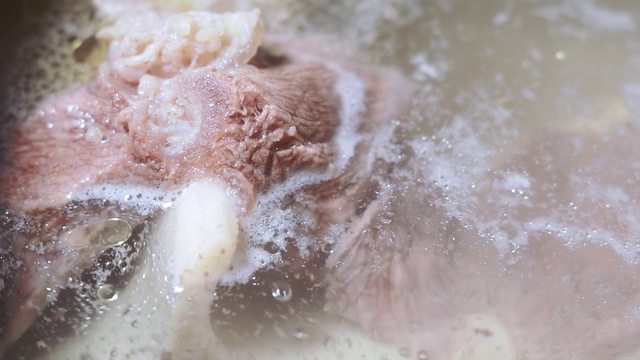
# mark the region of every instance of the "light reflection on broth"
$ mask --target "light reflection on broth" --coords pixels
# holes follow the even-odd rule
[[[276,218],[245,218],[245,224],[265,224],[262,230],[247,227],[245,237],[263,245],[263,253],[241,243],[242,250],[273,263],[249,276],[246,283],[225,282],[216,289],[211,322],[219,338],[237,358],[310,358],[525,359],[627,359],[638,347],[640,297],[638,259],[640,250],[639,165],[634,156],[640,152],[637,137],[640,108],[640,41],[637,36],[640,8],[631,0],[613,5],[593,0],[535,1],[383,1],[365,2],[259,0],[269,29],[285,32],[327,33],[364,52],[373,62],[401,69],[418,87],[409,114],[399,121],[400,146],[388,144],[375,154],[387,158],[399,156],[406,161],[384,183],[390,196],[382,205],[389,215],[373,217],[377,227],[361,237],[380,243],[372,247],[344,244],[347,230],[337,227],[326,240],[304,243],[304,228],[283,236],[294,245],[282,248],[263,237],[302,222],[273,211],[273,203],[258,203],[256,213]],[[126,303],[118,292],[142,281],[123,269],[119,279],[102,274],[99,282],[87,275],[66,285],[79,291],[63,290],[56,305],[12,351],[8,358],[32,357],[54,349],[58,338],[77,332],[78,339],[61,342],[80,342],[109,311],[122,311],[122,326],[136,328],[166,300],[148,293],[145,303]],[[18,89],[34,85],[38,95],[22,91],[10,98],[15,117],[23,119],[32,104],[72,83],[90,78],[97,54],[77,39],[93,39],[89,6],[76,5],[78,29],[62,29],[56,45],[67,44],[55,58],[65,70],[43,75],[34,70]],[[135,231],[110,265],[130,270],[138,263],[126,257],[145,250],[147,231]],[[125,354],[107,346],[85,344],[84,358],[122,358]],[[360,251],[372,261],[354,264],[340,254]],[[394,274],[375,283],[367,271],[385,269]],[[327,262],[339,270],[334,274],[317,268]],[[353,280],[366,283],[365,290],[344,285]],[[371,284],[380,284],[383,294],[366,292]],[[140,358],[159,355],[150,350],[136,353]],[[366,302],[347,301],[352,291]],[[301,267],[299,254],[310,253]],[[52,78],[60,80],[45,86]]]

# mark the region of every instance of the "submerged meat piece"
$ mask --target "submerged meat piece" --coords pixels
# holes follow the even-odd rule
[[[470,223],[447,214],[438,185],[423,182],[419,173],[404,165],[386,181],[395,185],[380,189],[379,196],[349,228],[349,240],[337,246],[329,259],[328,296],[332,309],[358,324],[377,339],[396,343],[410,358],[449,359],[516,359],[522,356],[533,359],[614,359],[637,349],[640,327],[637,311],[640,300],[638,253],[638,187],[638,165],[630,160],[640,149],[635,140],[639,127],[629,124],[595,135],[547,134],[533,145],[515,155],[504,166],[506,173],[521,174],[520,186],[525,190],[526,200],[507,207],[497,207],[495,198],[501,194],[495,189],[483,195],[479,217],[514,218],[513,233],[527,236],[528,244],[510,244],[515,254],[503,254]],[[503,172],[497,172],[495,187],[504,186]],[[409,166],[419,164],[408,159]],[[470,344],[486,344],[474,348]]]
[[[216,176],[244,190],[243,194],[250,203],[255,191],[263,190],[269,182],[280,180],[287,174],[300,168],[326,165],[333,156],[333,148],[329,145],[338,122],[339,98],[332,90],[337,74],[318,64],[292,64],[282,68],[259,70],[250,66],[220,73],[205,67],[167,81],[144,77],[139,87],[144,96],[129,96],[123,91],[113,96],[125,98],[119,104],[115,98],[103,98],[102,87],[113,87],[104,77],[94,84],[71,91],[43,107],[35,117],[21,127],[14,136],[10,154],[12,165],[5,170],[2,188],[13,210],[29,211],[48,206],[59,206],[99,183],[157,186],[164,184],[169,188],[195,178]]]
[[[180,184],[200,176],[218,176],[244,190],[243,194],[250,203],[253,192],[262,190],[271,180],[279,180],[288,173],[300,168],[326,165],[333,155],[330,143],[338,122],[340,100],[333,88],[338,76],[336,72],[320,64],[308,62],[261,70],[249,66],[232,68],[221,73],[211,66],[189,71],[170,79],[162,79],[147,75],[142,77],[139,84],[129,84],[111,72],[111,67],[104,68],[99,78],[95,83],[67,92],[44,105],[35,116],[17,130],[8,147],[11,166],[4,168],[2,190],[13,209],[25,211],[63,204],[97,183],[141,185]]]
[[[124,18],[100,34],[111,41],[109,59],[94,82],[55,96],[15,131],[8,146],[10,163],[3,164],[0,195],[16,218],[11,220],[12,232],[2,233],[2,273],[0,354],[26,330],[47,303],[49,291],[88,268],[105,247],[78,247],[77,238],[66,238],[65,231],[114,216],[136,225],[147,215],[130,208],[87,200],[102,196],[101,188],[110,185],[157,187],[163,192],[214,178],[240,197],[240,206],[249,214],[256,195],[301,170],[323,170],[323,180],[305,187],[286,206],[312,220],[307,233],[321,239],[337,224],[348,234],[335,243],[331,255],[321,254],[306,262],[298,248],[289,251],[290,272],[296,275],[324,275],[319,269],[301,270],[304,266],[327,267],[326,288],[328,309],[356,323],[374,338],[404,347],[402,353],[421,359],[465,359],[480,356],[474,343],[486,343],[488,358],[601,359],[631,350],[638,335],[637,305],[640,300],[637,265],[624,261],[614,248],[638,246],[633,212],[638,169],[626,160],[639,151],[631,136],[576,137],[554,136],[504,166],[531,176],[532,204],[509,208],[519,223],[513,232],[528,232],[529,242],[513,262],[484,240],[470,224],[447,213],[440,188],[420,176],[411,154],[397,153],[381,157],[375,150],[389,140],[384,122],[395,117],[407,104],[411,88],[399,76],[369,67],[322,41],[278,40],[279,52],[257,49],[262,29],[256,12],[246,14],[218,15],[198,12],[179,15],[148,13]],[[202,242],[203,251],[169,243],[166,248],[184,250],[187,263],[165,272],[180,279],[183,269],[197,269],[185,277],[188,288],[177,309],[207,326],[206,312],[218,273],[228,265],[235,244],[229,235],[223,249]],[[577,238],[600,237],[601,242],[579,242],[568,248],[558,233],[539,223],[548,211],[576,199],[589,211],[580,214],[560,213],[561,227],[607,229],[610,233],[578,232]],[[208,352],[218,349],[205,338],[193,322],[171,323],[180,329],[170,343],[183,343],[182,335]],[[484,210],[499,220],[506,209],[495,209],[489,192]],[[587,188],[569,174],[595,179]],[[199,299],[196,312],[188,306],[191,294]],[[185,212],[179,222],[190,224],[191,211]],[[537,161],[552,148],[552,161]],[[620,133],[638,133],[631,125]],[[216,195],[223,199],[226,192],[216,188]],[[598,198],[602,189],[613,196]],[[606,199],[617,198],[619,203],[605,203]],[[610,158],[623,159],[613,165]]]
[[[279,42],[283,55],[266,55],[268,51],[261,51],[251,65],[245,63],[256,53],[261,29],[256,12],[244,15],[189,13],[180,18],[157,15],[153,21],[165,21],[156,33],[144,27],[148,18],[142,17],[140,26],[131,26],[132,17],[122,21],[123,31],[118,26],[105,30],[103,35],[113,40],[108,61],[101,66],[98,78],[93,82],[54,96],[12,134],[6,146],[9,162],[1,166],[0,198],[14,217],[23,219],[27,226],[16,227],[11,242],[12,254],[22,265],[2,293],[3,322],[0,326],[0,355],[24,332],[47,303],[47,294],[91,265],[91,259],[104,251],[103,247],[74,248],[77,240],[67,243],[65,233],[94,219],[102,220],[106,217],[95,200],[105,195],[103,188],[115,186],[155,187],[163,191],[175,190],[202,179],[213,179],[229,185],[229,192],[237,193],[242,211],[249,211],[257,193],[299,170],[322,170],[337,178],[345,171],[367,172],[366,167],[351,159],[356,141],[363,141],[358,151],[362,154],[377,124],[392,117],[407,99],[409,89],[401,79],[390,72],[364,66],[343,56],[336,56],[291,42]],[[111,199],[115,205],[108,216],[123,218],[135,226],[148,214],[126,206],[117,206],[124,199]],[[342,127],[350,137],[352,145],[338,146],[334,140]],[[347,161],[353,161],[350,171],[343,167]]]

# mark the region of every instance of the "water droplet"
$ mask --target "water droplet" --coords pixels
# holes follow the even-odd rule
[[[333,245],[329,243],[324,243],[321,248],[322,252],[323,252],[327,254],[331,254],[333,251]]]
[[[129,239],[132,234],[132,227],[127,221],[116,218],[93,222],[79,226],[67,233],[64,240],[67,245],[72,247],[101,246],[117,246],[122,244]]]
[[[284,281],[277,281],[272,283],[271,293],[274,299],[280,302],[287,302],[291,300],[292,296],[292,291],[291,287],[289,283]]]
[[[117,300],[118,296],[117,292],[114,286],[109,284],[104,284],[106,285],[102,285],[98,288],[97,293],[98,297],[103,300],[112,301]]]
[[[422,350],[418,352],[417,357],[418,360],[428,360],[429,358],[428,353],[426,351]]]

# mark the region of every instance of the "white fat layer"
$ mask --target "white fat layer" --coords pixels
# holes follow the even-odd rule
[[[187,186],[176,199],[174,206],[162,215],[146,240],[148,246],[143,252],[141,263],[130,283],[118,292],[117,298],[90,325],[86,332],[71,339],[55,349],[52,358],[82,358],[82,354],[90,353],[93,358],[108,359],[116,353],[118,358],[131,357],[138,359],[157,359],[165,352],[172,353],[172,359],[207,359],[220,352],[210,324],[209,313],[214,291],[222,275],[230,264],[238,241],[238,223],[233,202],[222,185],[207,180]]]

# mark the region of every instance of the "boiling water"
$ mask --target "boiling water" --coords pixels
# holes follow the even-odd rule
[[[449,218],[456,219],[446,251],[453,264],[428,280],[441,283],[447,310],[435,307],[416,315],[433,333],[445,333],[454,350],[449,358],[464,359],[496,358],[513,359],[612,359],[631,354],[640,343],[616,342],[616,330],[622,339],[637,330],[640,308],[638,283],[640,246],[640,190],[640,161],[636,160],[640,105],[640,6],[633,0],[610,3],[592,0],[535,1],[376,0],[365,2],[258,0],[271,31],[329,34],[364,52],[372,62],[398,68],[419,86],[409,114],[396,123],[405,143],[379,147],[378,156],[390,158],[407,151],[414,154],[410,163],[389,185],[410,183],[410,193],[439,192],[433,203]],[[260,198],[254,216],[244,220],[247,258],[264,267],[254,273],[236,267],[217,291],[218,302],[213,306],[214,326],[222,339],[236,349],[239,358],[287,358],[439,358],[437,347],[413,351],[410,343],[390,345],[371,341],[351,324],[325,311],[325,290],[312,273],[287,273],[287,242],[304,220],[273,206],[310,179],[291,179],[286,186]],[[89,4],[67,1],[54,6],[64,20],[51,23],[49,29],[18,55],[21,66],[9,82],[13,88],[10,116],[20,121],[43,95],[89,78],[95,69],[89,57],[81,55],[83,42],[96,30]],[[81,299],[82,315],[90,321],[78,321],[74,331],[81,333],[104,313],[118,307],[118,287],[104,283],[95,289],[98,300]],[[58,336],[42,321],[19,346],[14,356],[50,346]],[[296,252],[330,254],[346,232],[337,226],[321,244],[296,235]],[[410,209],[416,213],[400,215],[416,224],[429,215],[425,209]],[[603,343],[591,356],[575,350],[580,344]],[[117,259],[133,255],[137,242],[120,251]],[[477,340],[488,331],[494,335],[490,342]],[[88,348],[86,358],[103,358]],[[548,340],[549,334],[562,337],[556,342]],[[519,324],[516,331],[502,323]],[[138,326],[134,316],[126,326]],[[527,349],[514,356],[512,348]],[[240,7],[252,6],[249,1],[240,2]],[[136,264],[133,258],[124,267]]]

